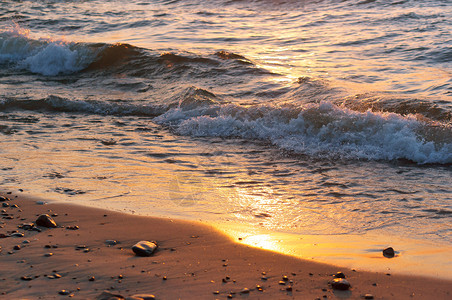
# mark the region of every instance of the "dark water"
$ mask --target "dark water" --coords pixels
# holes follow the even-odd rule
[[[28,193],[49,198],[137,211],[144,214],[178,215],[190,219],[225,220],[260,225],[269,230],[308,234],[349,234],[382,231],[451,245],[452,233],[452,6],[448,1],[408,1],[212,1],[0,1],[0,138],[2,142],[0,180],[2,189],[23,187]]]

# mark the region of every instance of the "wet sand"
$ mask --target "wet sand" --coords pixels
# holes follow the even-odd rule
[[[125,298],[138,294],[154,295],[156,299],[226,299],[230,298],[265,299],[364,299],[365,295],[378,299],[450,299],[452,295],[452,282],[440,279],[371,272],[357,271],[300,259],[236,243],[233,239],[204,224],[164,218],[144,217],[68,204],[38,204],[39,199],[32,199],[13,194],[0,193],[12,200],[5,202],[0,223],[1,268],[0,277],[0,299],[59,299],[69,297],[76,299],[97,299],[105,290]],[[59,226],[55,228],[38,227],[42,232],[17,228],[20,224],[34,222],[40,214],[50,214]],[[157,241],[159,249],[151,257],[137,257],[130,248],[141,240]],[[352,287],[346,291],[334,290],[330,283],[337,271],[343,272]],[[24,237],[13,237],[15,231],[23,233]],[[67,295],[59,295],[64,290]],[[110,241],[118,241],[116,245]]]

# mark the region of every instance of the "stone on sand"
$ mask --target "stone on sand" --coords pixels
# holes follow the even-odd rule
[[[158,246],[156,242],[142,241],[141,241],[132,246],[132,248],[133,252],[138,256],[145,256],[143,257],[151,256],[157,248]]]
[[[331,284],[333,289],[340,290],[348,290],[351,286],[349,282],[345,279],[341,278],[334,278]]]
[[[393,258],[395,256],[395,252],[393,248],[392,247],[388,247],[383,250],[383,256],[387,257],[388,258]]]
[[[57,226],[56,222],[54,221],[52,217],[47,214],[44,214],[40,215],[36,221],[35,220],[36,225],[49,228],[56,228]]]

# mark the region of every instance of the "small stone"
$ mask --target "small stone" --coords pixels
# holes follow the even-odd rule
[[[35,224],[33,223],[24,223],[20,225],[17,226],[20,228],[24,230],[33,230],[35,228]]]
[[[365,299],[374,299],[374,296],[371,294],[366,294],[362,297]]]
[[[167,276],[163,276],[162,280],[163,278],[163,280],[167,280]]]
[[[5,202],[3,202],[2,205],[2,207],[9,207],[10,206],[9,203]]]
[[[88,248],[84,248],[86,249],[83,249],[84,254],[85,253],[90,252],[90,249]]]
[[[383,256],[389,258],[393,258],[395,256],[395,252],[393,248],[392,247],[388,247],[383,250]]]
[[[90,281],[95,281],[95,277],[93,276],[88,279]]]
[[[106,240],[105,243],[110,246],[113,246],[119,244],[119,242],[115,240]]]
[[[233,295],[232,294],[228,294],[227,297],[228,299],[232,299],[233,297]]]
[[[346,278],[344,273],[342,272],[338,272],[333,276],[336,278],[344,278],[345,279]]]
[[[20,232],[16,232],[14,233],[13,233],[9,236],[14,237],[24,237],[24,234]]]
[[[66,290],[60,290],[58,293],[61,295],[69,295],[70,293],[70,291]]]
[[[75,225],[73,226],[67,226],[66,229],[69,230],[78,230],[79,228],[79,226]]]
[[[288,276],[283,276],[282,279],[284,281],[288,281],[289,280]]]
[[[23,276],[19,279],[26,281],[30,281],[34,278],[27,276]]]
[[[157,248],[159,246],[154,242],[145,241],[141,241],[137,243],[132,247],[133,252],[138,256],[140,256],[147,257],[152,255]]]
[[[219,291],[215,291],[214,290],[213,294],[217,295],[221,293]]]
[[[266,276],[262,276],[261,279],[262,280],[266,281],[268,278]]]
[[[286,285],[286,282],[284,281],[279,281],[279,284],[282,285]]]
[[[288,286],[287,288],[286,286],[286,291],[292,291],[293,290],[292,286]]]
[[[6,197],[2,196],[0,196],[0,202],[10,201],[10,199]]]
[[[249,294],[250,292],[251,291],[247,288],[243,288],[240,292],[242,294]]]
[[[47,203],[43,201],[37,201],[36,204],[40,205],[44,205]]]
[[[50,253],[45,253],[44,256],[47,257],[53,256],[53,253],[49,252]]]
[[[263,291],[263,287],[259,285],[256,285],[256,289],[259,291]]]
[[[21,248],[21,246],[20,245],[16,245],[12,248],[15,250],[20,250]]]
[[[36,225],[49,228],[56,228],[57,226],[56,222],[54,221],[52,217],[47,214],[44,214],[40,215],[36,221],[35,220]]]
[[[133,295],[131,298],[131,299],[136,300],[154,300],[157,298],[153,295],[151,294],[136,294],[138,295]]]
[[[28,244],[31,242],[29,240],[25,240],[21,242],[24,244]]]
[[[331,284],[333,289],[340,290],[348,290],[351,286],[349,282],[345,279],[341,278],[334,278]]]

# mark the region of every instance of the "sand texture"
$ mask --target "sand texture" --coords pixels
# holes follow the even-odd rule
[[[304,260],[242,245],[211,227],[198,223],[160,218],[143,217],[67,204],[37,204],[37,200],[11,194],[2,193],[11,201],[4,201],[0,232],[0,299],[99,299],[104,290],[125,298],[140,294],[154,295],[156,299],[337,299],[364,299],[365,294],[370,299],[371,295],[376,299],[452,299],[452,282],[446,280],[351,270]],[[158,242],[158,249],[149,257],[136,256],[131,247],[142,240]],[[35,222],[40,214],[53,215],[57,228],[36,227],[42,231],[36,231],[31,227],[18,228],[21,224]],[[342,271],[351,285],[351,289],[344,291],[334,290],[330,283],[337,271]],[[23,233],[24,237],[15,237],[15,232]]]

